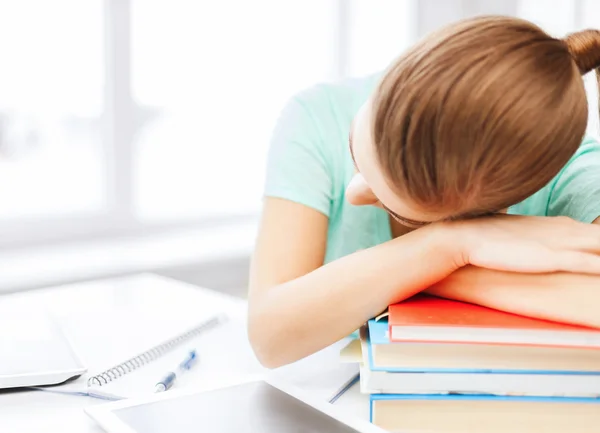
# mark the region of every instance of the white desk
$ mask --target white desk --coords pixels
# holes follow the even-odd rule
[[[245,301],[216,292],[152,275],[141,275],[132,277],[66,286],[0,297],[0,306],[26,310],[37,309],[48,309],[59,317],[87,316],[97,314],[117,308],[129,311],[150,312],[154,311],[175,315],[194,314],[201,310],[213,311],[224,310],[245,337]],[[58,394],[49,392],[24,390],[20,391],[0,391],[0,432],[24,432],[99,433],[103,431],[82,411],[86,406],[104,403],[96,398]],[[235,368],[240,375],[240,365],[244,373],[253,374],[264,371],[255,358],[246,339],[239,338],[235,343],[235,364],[224,362],[224,368]],[[360,394],[356,386],[336,403],[364,417],[368,417],[368,399]],[[307,373],[301,369],[312,362],[306,359],[304,364],[297,364],[274,374],[290,374],[300,381]],[[323,364],[323,359],[315,358],[312,367]],[[225,376],[228,371],[214,372]],[[315,389],[315,394],[322,390]],[[328,361],[333,362],[330,355]]]

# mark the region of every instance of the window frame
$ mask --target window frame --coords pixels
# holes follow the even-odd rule
[[[187,218],[161,222],[144,221],[136,217],[134,205],[134,138],[143,126],[143,108],[136,105],[132,95],[131,70],[131,45],[132,9],[131,0],[103,0],[104,58],[104,70],[105,82],[103,98],[104,108],[101,118],[106,179],[105,188],[106,205],[103,211],[73,215],[5,220],[0,220],[0,250],[46,244],[85,240],[97,238],[148,234],[178,228],[193,227],[197,228],[239,223],[256,219],[256,213]],[[463,16],[476,14],[491,7],[500,13],[515,9],[519,0],[415,0],[415,37],[419,37],[440,25],[440,20],[446,20],[449,10],[457,20]],[[350,44],[350,17],[352,13],[352,2],[347,0],[330,0],[335,2],[336,14],[335,31],[336,57],[333,62],[336,77],[346,77],[349,68]],[[583,22],[582,15],[584,0],[574,0],[576,13],[574,26],[578,26]]]
[[[102,211],[67,215],[5,219],[0,221],[0,250],[34,246],[38,245],[88,240],[104,237],[133,236],[162,232],[176,228],[203,227],[247,222],[256,218],[255,214],[245,214],[202,217],[193,217],[161,222],[144,221],[136,217],[134,204],[133,153],[135,136],[143,125],[140,121],[142,108],[136,105],[132,97],[131,76],[131,0],[103,0],[104,76],[103,109],[100,121],[102,128],[102,140],[105,163],[105,207]]]

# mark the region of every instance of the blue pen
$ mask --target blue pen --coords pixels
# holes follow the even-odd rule
[[[167,391],[172,386],[176,379],[178,373],[182,373],[192,368],[197,359],[197,355],[195,350],[191,350],[187,355],[185,359],[179,364],[178,368],[174,371],[168,372],[155,386],[155,393]]]

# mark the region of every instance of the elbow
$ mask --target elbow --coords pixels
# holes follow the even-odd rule
[[[255,354],[258,360],[262,366],[268,369],[275,369],[286,365],[276,353],[269,349],[265,349],[264,347],[257,346],[253,343],[251,343]]]
[[[274,369],[287,364],[285,353],[285,347],[279,343],[281,341],[280,332],[272,323],[260,317],[257,317],[250,312],[248,322],[248,336],[250,344],[255,355],[262,366],[269,369]]]

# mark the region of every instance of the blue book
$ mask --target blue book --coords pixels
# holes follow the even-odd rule
[[[374,371],[402,372],[495,373],[548,374],[575,374],[596,375],[600,374],[600,350],[539,346],[527,346],[439,343],[391,343],[388,337],[388,323],[384,320],[377,321],[373,319],[368,322],[367,352],[369,368]]]
[[[525,397],[521,396],[441,395],[375,395],[370,396],[370,418],[372,423],[388,431],[452,433],[460,432],[495,433],[499,432],[590,433],[600,431],[600,398]]]
[[[600,351],[585,349],[570,349],[546,347],[437,343],[390,343],[387,322],[371,320],[368,324],[368,331],[363,328],[361,335],[363,366],[361,370],[361,390],[365,393],[420,394],[474,394],[552,396],[571,396],[594,397],[600,395]]]

